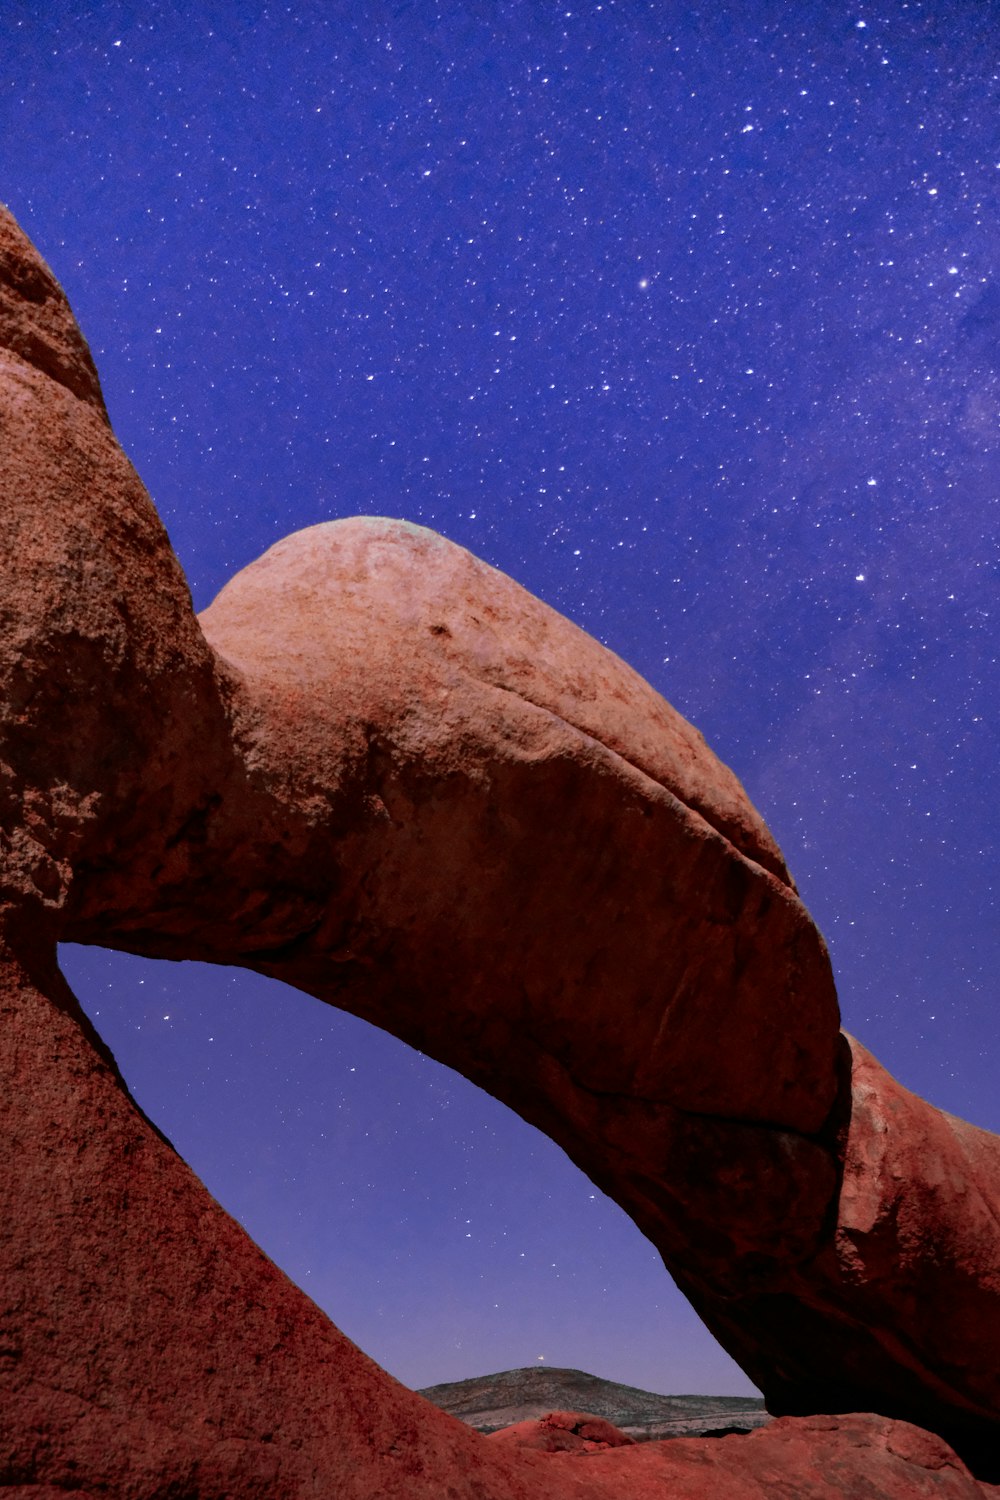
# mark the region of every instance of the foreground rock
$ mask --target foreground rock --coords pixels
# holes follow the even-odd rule
[[[849,1414],[838,1417],[784,1418],[750,1435],[644,1444],[618,1452],[573,1457],[557,1454],[545,1458],[548,1465],[586,1466],[587,1478],[610,1479],[617,1472],[624,1486],[617,1493],[632,1500],[653,1500],[659,1484],[666,1484],[663,1494],[673,1500],[827,1500],[858,1500],[963,1500],[1000,1495],[1000,1488],[976,1482],[946,1443],[922,1429],[869,1414]]]
[[[482,1377],[425,1388],[418,1393],[450,1415],[487,1434],[524,1422],[536,1420],[556,1409],[569,1409],[591,1413],[610,1423],[636,1441],[713,1434],[737,1430],[749,1431],[770,1421],[762,1400],[752,1397],[664,1396],[590,1375],[577,1370],[535,1365]]]
[[[489,1435],[492,1441],[517,1448],[551,1453],[564,1452],[583,1454],[606,1451],[633,1445],[635,1440],[599,1416],[573,1411],[555,1411],[499,1429]]]
[[[464,1072],[549,1133],[655,1240],[679,1283],[778,1410],[874,1408],[934,1426],[988,1472],[998,1432],[998,1141],[916,1101],[841,1037],[826,952],[757,813],[696,732],[616,658],[497,573],[433,534],[397,522],[337,522],[285,540],[231,583],[199,624],[154,509],[111,435],[90,359],[57,286],[9,218],[0,219],[0,966],[0,1119],[6,1150],[0,1195],[0,1484],[131,1497],[409,1497],[621,1494],[625,1463],[630,1494],[677,1495],[678,1445],[588,1455],[585,1482],[569,1456],[504,1452],[394,1383],[335,1330],[222,1212],[139,1111],[54,965],[59,938],[250,966],[367,1017]],[[893,1423],[851,1418],[838,1425],[778,1424],[749,1438],[718,1440],[707,1467],[805,1476],[812,1449],[840,1457],[820,1494],[858,1493],[859,1464],[908,1465],[953,1486],[972,1483],[936,1438],[900,1439]]]
[[[845,1411],[863,1393],[868,1407],[907,1413],[920,1424],[946,1434],[980,1475],[1000,1480],[1000,1363],[990,1361],[988,1350],[1000,1331],[1000,1138],[940,1111],[902,1087],[854,1039],[848,1039],[852,1092],[838,1136],[843,1175],[836,1203],[837,1223],[805,1276],[790,1278],[784,1294],[739,1292],[730,1307],[714,1304],[708,1321],[751,1375],[762,1370],[761,1352],[769,1352],[767,1376],[760,1382],[771,1412]]]

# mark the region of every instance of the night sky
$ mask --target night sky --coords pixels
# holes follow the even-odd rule
[[[845,1022],[905,1084],[972,1122],[1000,1129],[997,882],[1000,836],[995,750],[1000,687],[995,640],[1000,552],[1000,8],[989,0],[708,4],[532,0],[151,4],[11,0],[0,13],[0,193],[54,268],[94,349],[114,427],[164,518],[199,607],[281,535],[356,512],[403,517],[436,528],[516,578],[624,656],[702,730],[765,815],[831,948]],[[449,1071],[304,995],[241,972],[64,949],[65,969],[140,1101],[224,1204],[352,1338],[407,1384],[423,1385],[545,1360],[663,1391],[744,1392],[752,1388],[686,1308],[638,1230],[540,1135]]]

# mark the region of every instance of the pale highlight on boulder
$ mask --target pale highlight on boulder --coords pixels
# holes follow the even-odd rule
[[[0,1205],[0,1482],[13,1492],[190,1497],[526,1497],[770,1495],[774,1476],[800,1496],[848,1496],[876,1472],[884,1494],[985,1494],[948,1442],[986,1479],[998,1441],[1000,1300],[998,1141],[912,1097],[841,1035],[827,952],[759,815],[695,730],[617,658],[502,575],[425,529],[372,518],[331,523],[285,539],[228,585],[200,621],[150,500],[111,435],[88,350],[50,273],[7,215],[0,219],[0,956],[5,1167]],[[488,1442],[401,1387],[358,1350],[247,1240],[138,1109],[55,966],[59,939],[252,967],[371,1020],[466,1074],[544,1130],[641,1226],[706,1321],[786,1419],[748,1436],[550,1455]]]

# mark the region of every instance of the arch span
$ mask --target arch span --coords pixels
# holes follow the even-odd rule
[[[998,1141],[915,1100],[840,1035],[827,953],[759,816],[695,731],[619,660],[514,584],[440,537],[402,523],[357,518],[290,536],[229,584],[199,622],[156,512],[112,436],[90,359],[56,282],[10,219],[0,217],[0,615],[0,799],[4,822],[0,899],[6,1066],[3,1290],[8,1314],[0,1354],[11,1372],[2,1415],[14,1481],[39,1483],[92,1451],[105,1485],[131,1495],[142,1454],[200,1494],[304,1494],[332,1452],[358,1479],[354,1494],[392,1494],[445,1493],[456,1464],[495,1475],[503,1463],[394,1384],[335,1331],[240,1234],[137,1111],[54,965],[57,939],[247,965],[373,1020],[473,1079],[548,1133],[645,1230],[702,1316],[779,1411],[874,1410],[934,1427],[974,1456],[996,1451],[1000,1294]],[[496,1494],[528,1494],[515,1464]],[[123,1401],[146,1436],[120,1421]]]

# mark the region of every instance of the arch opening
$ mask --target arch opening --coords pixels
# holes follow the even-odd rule
[[[585,1177],[554,1142],[469,1080],[380,1029],[279,982],[242,969],[147,959],[102,948],[63,944],[59,965],[92,1023],[109,1046],[136,1101],[224,1208],[279,1267],[361,1348],[404,1384],[418,1388],[538,1363],[567,1367],[664,1394],[757,1395],[755,1387],[699,1320],[629,1216]]]

